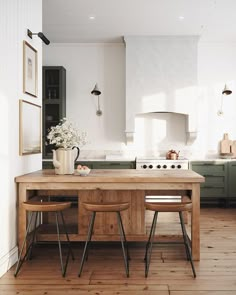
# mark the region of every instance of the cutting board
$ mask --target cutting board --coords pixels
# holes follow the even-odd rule
[[[233,141],[232,143],[231,150],[233,154],[233,157],[236,158],[236,141]]]
[[[226,134],[225,132],[223,140],[221,140],[220,145],[220,151],[222,154],[231,153],[231,147],[233,143],[233,141],[231,140],[229,140],[227,132]]]

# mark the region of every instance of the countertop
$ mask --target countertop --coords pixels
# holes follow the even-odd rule
[[[54,169],[44,169],[46,170],[41,170],[30,173],[16,177],[15,181],[20,183],[24,182],[51,183],[63,183],[61,182],[70,183],[118,183],[119,185],[122,183],[133,183],[137,184],[146,183],[184,183],[200,183],[205,181],[204,177],[197,173],[191,170],[167,170],[163,172],[158,170],[152,171],[147,171],[132,169],[92,169],[90,173],[86,176],[82,177],[78,175],[74,174],[70,175],[56,175]]]

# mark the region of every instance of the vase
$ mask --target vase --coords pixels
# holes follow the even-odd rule
[[[60,175],[69,174],[74,174],[74,165],[76,160],[78,159],[80,150],[79,149],[78,147],[75,147],[71,148],[68,149],[64,148],[59,148],[56,150],[52,150],[53,154],[53,164],[55,168],[55,174],[62,174]],[[75,148],[77,149],[77,154],[74,149]]]

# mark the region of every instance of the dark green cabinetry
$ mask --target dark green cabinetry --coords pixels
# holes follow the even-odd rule
[[[227,200],[226,199],[228,195],[228,174],[229,174],[227,162],[221,161],[197,161],[195,162],[191,162],[190,165],[191,169],[205,177],[205,183],[201,183],[201,201],[207,200],[214,201],[218,201],[221,199]]]
[[[75,169],[79,164],[82,165],[87,166],[91,169],[135,169],[135,161],[121,161],[123,162],[113,161],[77,161],[75,165]],[[52,162],[50,161],[43,161],[43,169],[49,169],[54,168]]]
[[[228,195],[229,199],[234,200],[235,202],[236,198],[236,161],[231,161],[229,162],[228,163],[228,176],[229,174],[228,183]]]
[[[105,161],[104,162],[100,161],[102,162],[93,162],[93,169],[134,169],[135,167],[135,162],[123,162],[113,161],[109,162]]]
[[[43,159],[48,159],[52,158],[52,153],[51,151],[54,147],[51,145],[46,144],[47,140],[48,129],[52,126],[56,126],[60,121],[64,117],[66,117],[66,71],[64,67],[60,66],[44,66],[43,69],[43,133],[42,131],[43,139],[42,138],[43,146]]]

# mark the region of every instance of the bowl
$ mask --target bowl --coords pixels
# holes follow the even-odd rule
[[[76,170],[78,175],[82,176],[86,176],[90,173],[90,169],[78,169]]]

